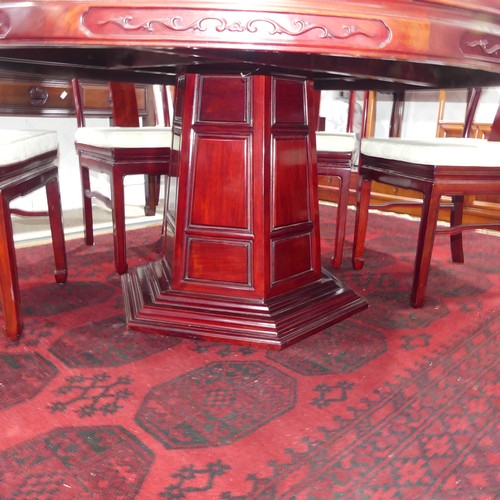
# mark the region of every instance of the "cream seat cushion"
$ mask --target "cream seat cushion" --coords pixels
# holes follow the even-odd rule
[[[28,160],[42,154],[52,151],[56,151],[58,147],[57,133],[54,131],[32,130],[11,130],[8,129],[0,131],[0,167],[9,165]]]
[[[316,132],[316,150],[320,152],[354,152],[356,145],[356,137],[354,133],[345,133],[345,134],[325,132]]]
[[[100,128],[96,127],[82,127],[77,129],[75,136],[76,143],[98,147],[133,148],[142,148],[171,147],[172,137],[172,129],[168,127],[104,127]]]
[[[418,164],[450,166],[473,166],[496,167],[500,166],[500,142],[489,141],[481,139],[443,138],[435,138],[423,140],[412,140],[395,138],[385,139],[376,139],[370,138],[361,140],[361,153],[368,156]]]

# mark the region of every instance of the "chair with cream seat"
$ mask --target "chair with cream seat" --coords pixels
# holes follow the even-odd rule
[[[365,131],[368,92],[364,95],[365,103],[359,117],[356,113],[356,91],[351,91],[348,98],[343,98],[339,101],[327,102],[321,112],[322,94],[318,89],[315,95],[316,102],[315,111],[318,116],[314,117],[317,123],[316,140],[317,162],[317,174],[321,176],[334,177],[339,181],[336,198],[337,204],[337,209],[334,244],[334,254],[332,258],[332,267],[336,269],[341,267],[342,262],[349,197],[349,192],[352,168],[359,149],[359,139],[354,131],[357,127],[362,137]],[[326,127],[334,130],[323,131],[318,129]],[[320,112],[328,116],[320,117]],[[359,119],[360,123],[354,123]]]
[[[75,144],[79,157],[82,186],[85,240],[87,245],[94,245],[92,206],[92,198],[97,198],[112,210],[115,270],[121,275],[128,271],[126,252],[125,200],[124,176],[142,174],[152,176],[160,176],[168,173],[172,136],[171,127],[139,127],[139,119],[134,85],[115,82],[110,83],[113,108],[114,127],[86,127],[84,117],[79,81],[73,80],[73,89],[79,127],[75,135]],[[110,196],[91,190],[90,181],[90,170],[107,174],[110,179]]]
[[[354,133],[346,133],[338,134],[321,131],[316,133],[317,163],[317,171],[318,175],[332,176],[339,178],[337,214],[336,221],[334,247],[334,255],[332,259],[332,267],[337,268],[341,267],[343,251],[347,214],[350,181],[351,175],[352,159],[356,146],[356,137]]]
[[[25,216],[48,216],[50,225],[55,262],[55,281],[61,285],[67,281],[67,266],[58,176],[58,141],[56,132],[27,130],[2,130],[0,137],[0,269],[0,285],[6,336],[14,341],[22,333],[21,303],[11,214]],[[48,210],[44,211],[27,211],[11,207],[10,203],[17,198],[43,187],[46,189]]]
[[[453,262],[463,262],[463,251],[461,251],[461,239],[454,238],[466,229],[473,229],[484,227],[500,228],[500,223],[462,224],[462,214],[452,217],[450,228],[438,228],[437,223],[441,196],[450,196],[460,204],[463,196],[483,194],[500,195],[500,132],[500,105],[490,131],[489,140],[464,138],[440,138],[425,140],[387,139],[362,139],[359,171],[359,184],[352,263],[355,269],[361,269],[364,264],[364,254],[371,186],[373,180],[398,187],[412,189],[423,193],[422,211],[419,230],[410,303],[415,308],[421,307],[424,303],[435,233],[443,233],[451,235],[452,257]]]

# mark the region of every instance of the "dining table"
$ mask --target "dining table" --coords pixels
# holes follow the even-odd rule
[[[134,268],[122,277],[125,312],[129,329],[143,332],[269,348],[279,350],[357,314],[368,307],[366,299],[346,285],[322,265],[316,163],[317,89],[396,91],[411,89],[474,88],[500,85],[500,1],[494,0],[259,0],[5,0],[0,3],[0,70],[24,74],[176,85],[172,129],[172,156],[165,183],[165,203],[160,258]]]

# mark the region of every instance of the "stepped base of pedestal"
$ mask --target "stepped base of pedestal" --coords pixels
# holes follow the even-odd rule
[[[137,268],[122,276],[122,282],[128,326],[132,330],[181,337],[207,340],[275,349],[281,349],[343,320],[367,308],[367,302],[345,287],[334,277],[324,269],[322,279],[273,298],[262,300],[228,296],[219,296],[171,290],[166,266],[161,260]]]

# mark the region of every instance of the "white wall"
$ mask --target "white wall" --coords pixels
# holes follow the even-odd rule
[[[425,138],[435,137],[437,125],[439,102],[439,90],[434,90],[406,91],[402,132],[402,137]],[[346,97],[342,98],[338,91],[322,91],[320,109],[320,116],[326,118],[325,130],[330,131],[345,132],[348,106],[348,101]],[[393,100],[392,93],[377,93],[375,137],[385,138],[389,136],[389,131]],[[479,123],[489,123],[493,121],[500,98],[500,88],[483,89],[474,120]],[[463,122],[465,114],[467,89],[448,90],[446,95],[447,99],[444,111],[444,120],[449,121]],[[357,97],[358,108],[362,106],[362,92],[358,92]]]
[[[405,96],[404,116],[401,137],[406,138],[431,138],[436,136],[439,101],[439,92],[436,90],[420,91],[406,91]],[[474,120],[479,123],[492,123],[500,100],[500,88],[483,89]],[[446,94],[446,103],[444,111],[444,120],[449,121],[463,122],[465,114],[467,90],[463,89],[458,90],[448,90]],[[376,118],[375,137],[388,137],[392,107],[392,94],[386,94],[378,93],[377,97]]]

